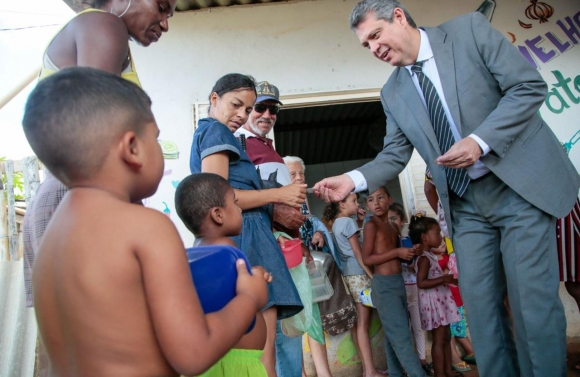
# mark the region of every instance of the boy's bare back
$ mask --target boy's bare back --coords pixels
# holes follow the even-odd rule
[[[75,67],[64,69],[40,82],[32,92],[27,102],[23,125],[27,139],[35,152],[53,174],[70,189],[56,210],[43,236],[33,268],[33,284],[39,333],[52,363],[55,376],[151,376],[198,375],[213,365],[241,338],[257,312],[267,302],[267,288],[262,277],[249,275],[243,261],[237,260],[236,296],[220,311],[204,314],[194,287],[184,247],[173,223],[160,212],[130,203],[154,194],[163,175],[163,156],[158,142],[159,130],[152,114],[150,98],[137,86],[117,76],[96,69]]]
[[[363,259],[367,259],[366,255],[370,255],[372,259],[381,261],[374,265],[374,273],[382,275],[389,275],[401,273],[401,264],[397,254],[392,252],[397,248],[398,240],[398,231],[391,223],[380,220],[377,216],[372,216],[370,220],[365,224],[363,241]]]
[[[180,315],[172,311],[172,303],[178,303],[182,309],[198,310],[196,297],[182,292],[166,291],[164,287],[177,287],[181,284],[167,284],[167,281],[182,281],[192,284],[183,247],[176,231],[164,215],[156,211],[115,199],[112,194],[95,189],[73,189],[68,193],[56,212],[45,234],[34,268],[33,280],[37,314],[47,350],[52,356],[53,368],[58,375],[111,376],[177,375],[162,353],[158,339],[178,329],[154,328],[154,316]]]

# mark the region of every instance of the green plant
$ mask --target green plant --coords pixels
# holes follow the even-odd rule
[[[22,172],[15,172],[13,176],[14,194],[16,200],[25,200],[24,193],[24,177]],[[6,190],[7,184],[7,180],[6,182],[7,177],[5,173],[2,173],[2,184],[4,188],[3,194],[6,198],[7,194]],[[6,160],[6,157],[0,157],[0,163]]]

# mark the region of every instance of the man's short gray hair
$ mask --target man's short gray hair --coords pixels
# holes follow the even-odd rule
[[[417,28],[416,24],[404,6],[398,0],[361,0],[355,7],[351,13],[350,18],[350,26],[351,30],[355,30],[366,18],[370,14],[374,14],[377,20],[384,20],[389,23],[393,23],[393,14],[395,8],[400,8],[404,13],[408,23],[414,28]]]
[[[302,168],[305,173],[306,168],[304,162],[300,157],[292,156],[287,156],[283,158],[285,164],[296,162],[299,162],[302,167]]]

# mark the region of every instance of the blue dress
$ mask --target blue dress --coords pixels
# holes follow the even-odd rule
[[[242,232],[239,236],[231,237],[247,257],[252,266],[262,266],[273,275],[273,281],[268,285],[269,293],[269,298],[264,310],[272,306],[277,306],[278,319],[287,318],[296,314],[302,310],[303,306],[287,267],[280,248],[272,233],[272,226],[265,207],[260,207],[242,211],[243,222]],[[241,147],[240,143],[226,126],[212,118],[205,118],[200,120],[194,135],[191,151],[190,164],[190,169],[193,174],[201,172],[201,160],[211,154],[227,151],[230,157],[228,180],[233,188],[243,190],[259,190],[261,186],[261,180],[256,171],[255,167]]]

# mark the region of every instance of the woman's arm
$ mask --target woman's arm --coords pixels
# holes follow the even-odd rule
[[[457,284],[456,279],[454,279],[452,275],[446,275],[433,279],[429,279],[428,276],[430,265],[430,260],[426,257],[422,257],[424,258],[419,258],[417,262],[418,266],[417,279],[417,287],[421,289],[426,289],[433,288],[446,283],[453,284]]]
[[[292,184],[278,188],[261,190],[243,190],[235,189],[236,197],[238,201],[238,206],[243,210],[250,209],[273,203],[280,203],[299,208],[307,197],[305,192],[306,184]],[[229,152],[217,152],[206,157],[202,160],[201,167],[201,171],[204,172],[218,174],[227,180],[229,176]]]
[[[372,270],[368,266],[363,263],[362,256],[361,246],[359,241],[358,238],[358,232],[352,235],[349,239],[350,244],[353,251],[356,259],[361,267],[362,267],[369,277],[373,277],[373,274]]]

